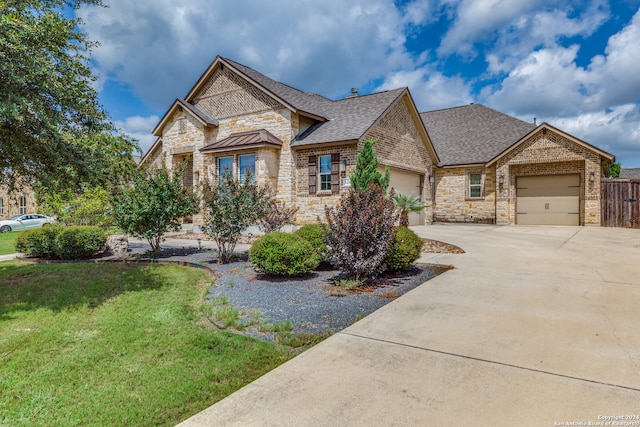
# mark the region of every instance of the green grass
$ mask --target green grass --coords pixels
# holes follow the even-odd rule
[[[8,233],[0,233],[0,255],[12,254],[16,252],[14,245],[15,240],[17,236],[20,232],[10,232]]]
[[[216,332],[202,320],[203,296],[211,280],[200,270],[176,266],[128,264],[68,264],[32,265],[16,261],[0,262],[0,425],[22,426],[41,425],[53,426],[94,425],[173,425],[202,410],[290,358],[291,353],[277,346],[226,332]]]

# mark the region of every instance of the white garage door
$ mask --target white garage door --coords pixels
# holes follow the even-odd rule
[[[390,172],[390,179],[389,190],[392,188],[397,192],[404,194],[412,194],[421,197],[421,175],[417,173],[394,168],[389,168]],[[410,225],[420,225],[424,223],[423,218],[423,212],[419,213],[409,213],[409,221]],[[384,168],[380,171],[384,174]]]
[[[517,199],[516,203],[517,213],[517,224],[524,225],[579,225],[580,215],[580,204],[579,200],[580,186],[580,176],[576,174],[568,175],[521,177],[517,177]]]

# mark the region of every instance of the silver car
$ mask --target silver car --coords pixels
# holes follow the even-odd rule
[[[38,228],[46,224],[50,224],[55,222],[54,218],[39,214],[23,214],[21,215],[16,215],[6,220],[0,220],[0,233]]]

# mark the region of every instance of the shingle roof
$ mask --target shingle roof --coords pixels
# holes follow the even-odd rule
[[[626,179],[640,179],[640,168],[621,168],[619,178]]]
[[[327,119],[327,114],[331,108],[332,101],[322,96],[312,93],[306,93],[280,82],[274,80],[251,68],[236,62],[231,59],[220,57],[226,62],[239,71],[278,97],[285,101],[298,110],[322,117]]]
[[[401,88],[372,94],[348,98],[332,102],[327,112],[328,121],[318,123],[307,130],[292,141],[291,146],[298,146],[337,141],[358,140],[375,122],[385,111],[389,106],[405,92],[406,88]]]
[[[212,116],[206,111],[197,105],[189,103],[182,99],[177,99],[178,103],[185,108],[187,108],[190,112],[196,116],[204,123],[208,125],[219,126],[219,121]]]
[[[232,134],[226,138],[220,140],[210,144],[200,149],[201,152],[206,152],[210,151],[238,149],[260,145],[269,145],[277,147],[281,147],[283,143],[280,139],[264,129],[260,129],[236,133]]]
[[[421,113],[421,117],[436,151],[441,160],[439,166],[445,166],[486,163],[504,151],[537,126],[479,104],[472,104],[464,106]]]

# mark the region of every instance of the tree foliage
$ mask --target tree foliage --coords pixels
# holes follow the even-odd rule
[[[421,202],[421,198],[418,196],[410,194],[403,194],[399,192],[393,195],[392,198],[395,207],[399,210],[400,214],[400,226],[409,227],[409,213],[418,213],[427,206]]]
[[[299,209],[298,207],[287,207],[284,201],[275,199],[271,193],[264,215],[258,220],[258,226],[263,233],[269,233],[279,231],[287,224],[293,224],[293,218],[295,214]]]
[[[368,191],[352,189],[342,197],[340,204],[335,208],[325,207],[326,224],[324,224],[327,259],[333,266],[341,270],[349,279],[364,282],[373,280],[386,270],[385,261],[394,238],[394,224],[398,216],[392,202],[385,196],[385,192],[381,186],[370,184]]]
[[[44,192],[39,199],[40,210],[50,215],[55,215],[61,223],[68,225],[76,225],[97,226],[105,228],[114,225],[113,210],[111,203],[111,196],[107,191],[100,187],[95,187],[87,186],[82,193],[76,195],[73,191],[59,192]]]
[[[156,255],[160,254],[160,244],[163,236],[166,232],[179,230],[181,226],[180,218],[198,213],[198,199],[189,188],[183,187],[182,182],[182,170],[178,169],[172,172],[163,166],[162,168],[145,170],[135,174],[132,185],[125,186],[113,197],[114,217],[117,225],[125,231],[134,236],[147,239],[153,251]]]
[[[616,162],[609,165],[609,174],[611,178],[619,178],[620,175],[621,165],[619,162]]]
[[[203,185],[204,231],[213,238],[217,246],[219,261],[224,264],[230,262],[239,237],[246,228],[257,223],[260,218],[264,217],[271,203],[270,189],[259,186],[248,172],[242,182],[233,177],[232,174],[223,174],[217,184],[212,185],[205,181]]]
[[[373,146],[376,141],[372,139],[366,139],[362,149],[358,155],[354,172],[350,178],[351,184],[355,190],[361,190],[368,191],[369,185],[372,183],[383,188],[386,193],[390,180],[390,172],[388,168],[385,168],[385,173],[384,178],[378,169],[378,162],[376,154],[373,150]]]
[[[100,4],[100,0],[10,0],[0,2],[0,184],[8,184],[12,189],[17,185],[41,183],[45,188],[65,188],[86,182],[102,184],[113,181],[114,174],[119,176],[123,166],[130,166],[132,153],[137,147],[132,140],[116,133],[105,112],[100,106],[92,84],[95,78],[90,72],[88,53],[93,45],[78,28],[79,20],[65,17],[64,8],[77,8],[84,4]]]

